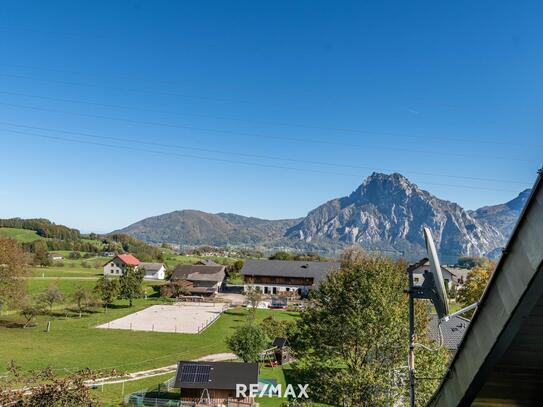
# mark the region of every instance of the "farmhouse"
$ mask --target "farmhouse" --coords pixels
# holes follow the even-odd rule
[[[248,397],[236,399],[236,385],[244,385],[247,389],[252,385],[258,385],[258,373],[259,369],[257,363],[213,362],[204,362],[180,361],[178,364],[174,387],[179,388],[181,401],[190,403],[201,404],[208,406],[217,406],[230,405],[234,406],[247,407],[255,405],[254,398]]]
[[[276,294],[280,292],[287,292],[294,291],[300,294],[306,294],[310,288],[315,286],[331,272],[340,268],[340,263],[334,262],[298,261],[275,260],[246,260],[242,269],[241,273],[244,279],[244,289],[247,291],[249,287],[260,288],[264,294]]]
[[[166,268],[165,268],[164,264],[160,263],[149,263],[143,262],[139,264],[138,268],[142,268],[144,271],[144,279],[149,280],[164,280]]]
[[[424,279],[424,275],[426,272],[430,272],[430,264],[428,258],[424,258],[419,261],[413,264],[408,267],[407,272],[413,272],[414,284],[418,286],[423,284]],[[457,280],[455,275],[447,268],[441,265],[441,269],[443,276],[444,281],[447,288],[451,288],[452,286],[457,284]]]
[[[141,261],[131,254],[119,254],[105,264],[103,268],[105,276],[119,276],[123,274],[130,267],[136,268],[140,265]]]
[[[198,265],[188,265],[177,265],[171,277],[171,281],[182,281],[186,283],[186,287],[190,291],[191,295],[212,296],[216,294],[219,290],[225,277],[225,266],[219,265],[210,266]]]

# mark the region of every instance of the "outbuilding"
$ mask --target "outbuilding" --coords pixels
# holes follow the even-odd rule
[[[241,385],[248,389],[253,385],[258,385],[258,378],[259,368],[257,363],[213,362],[180,361],[178,364],[174,387],[180,388],[180,401],[187,403],[193,403],[197,405],[213,406],[216,407],[225,405],[230,406],[251,407],[256,405],[253,398],[249,397],[244,397],[236,398],[236,388]]]

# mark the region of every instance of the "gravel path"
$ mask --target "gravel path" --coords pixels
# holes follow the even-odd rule
[[[175,372],[177,368],[177,364],[167,366],[128,374],[122,377],[113,377],[103,378],[92,381],[86,381],[87,385],[99,385],[116,384],[148,378],[165,374]],[[206,361],[213,362],[237,359],[236,355],[232,353],[219,353],[217,354],[211,354],[193,360],[196,361]]]

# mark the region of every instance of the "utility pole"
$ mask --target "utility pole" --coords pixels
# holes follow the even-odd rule
[[[409,290],[408,288],[409,300],[409,346],[408,365],[409,369],[410,391],[410,406],[415,407],[415,356],[414,352],[415,344],[415,327],[414,290],[414,281],[413,272],[412,270],[408,272]]]

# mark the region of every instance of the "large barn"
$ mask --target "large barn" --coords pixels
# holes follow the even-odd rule
[[[247,291],[249,287],[259,288],[264,294],[276,294],[293,291],[299,294],[303,294],[316,285],[330,273],[340,268],[340,263],[334,262],[298,261],[276,260],[246,260],[242,269],[241,273],[244,279],[244,289]]]

